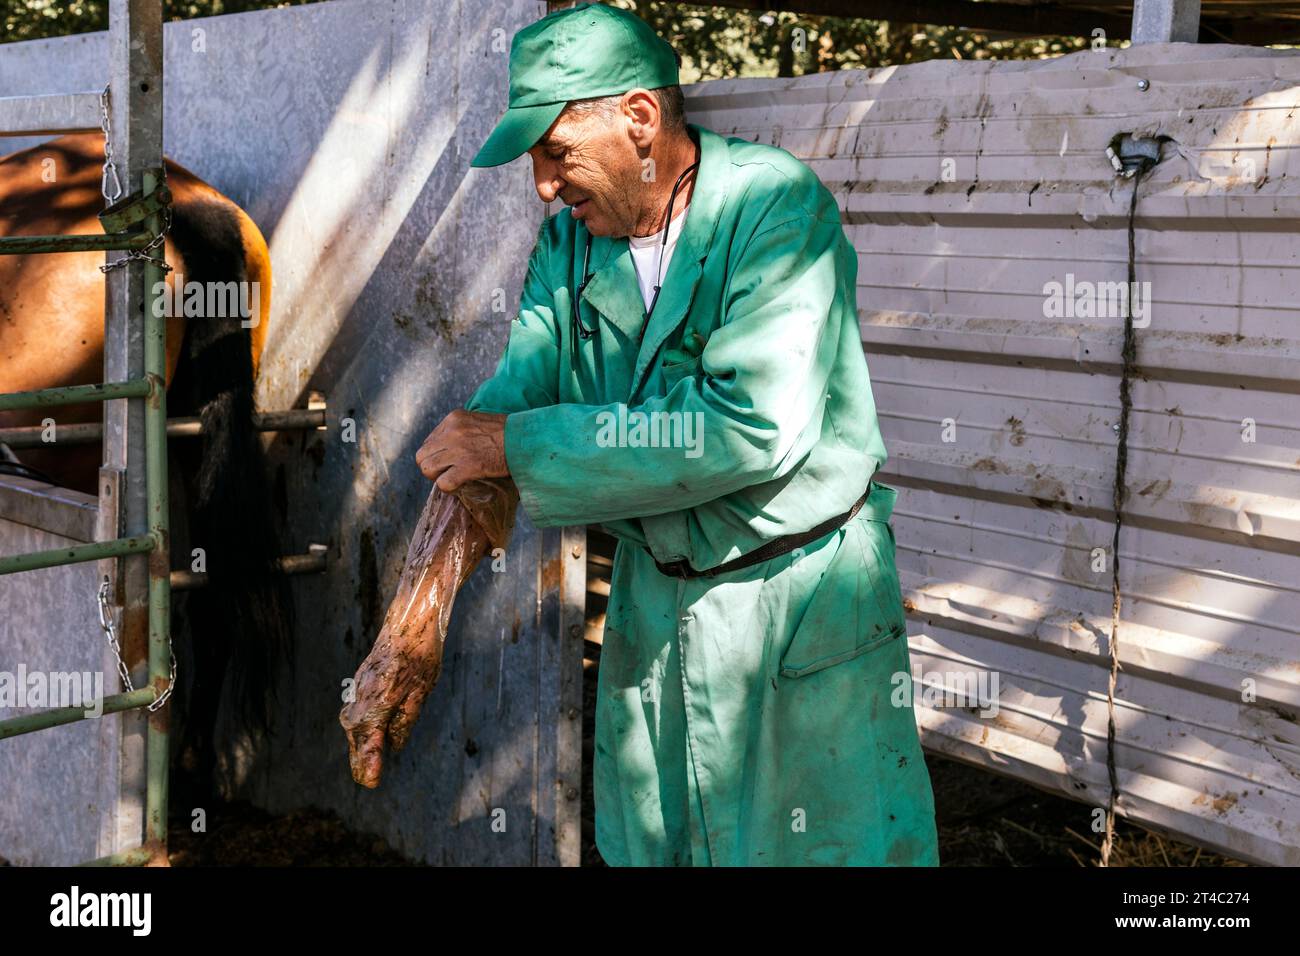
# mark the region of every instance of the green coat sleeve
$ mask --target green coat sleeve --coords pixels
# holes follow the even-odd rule
[[[510,414],[505,427],[506,457],[526,510],[537,525],[579,524],[655,515],[690,508],[740,489],[784,476],[804,458],[820,436],[828,380],[839,338],[839,324],[854,316],[853,283],[857,265],[837,219],[802,213],[759,231],[749,242],[732,275],[724,300],[726,315],[700,355],[700,373],[684,376],[665,394],[626,411],[689,416],[703,438],[698,455],[687,455],[682,447],[611,447],[597,438],[620,407],[559,404]]]
[[[529,261],[518,314],[511,324],[508,342],[493,376],[483,382],[464,406],[466,410],[504,414],[550,405],[558,401],[558,362],[560,337],[556,325],[553,295],[545,280],[548,249],[544,223]]]

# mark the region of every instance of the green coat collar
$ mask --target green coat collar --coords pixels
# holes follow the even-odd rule
[[[693,123],[687,126],[698,134],[702,153],[685,225],[677,242],[655,311],[639,348],[629,396],[635,395],[660,345],[685,318],[702,272],[727,195],[730,161],[728,145],[721,135]],[[641,297],[627,238],[596,237],[592,237],[591,262],[600,263],[582,296],[583,301],[635,343],[641,333],[646,309]],[[580,227],[579,249],[585,241],[585,226]]]

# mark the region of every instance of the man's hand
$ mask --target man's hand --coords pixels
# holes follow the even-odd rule
[[[448,414],[426,439],[416,454],[416,460],[424,476],[434,481],[439,489],[449,494],[467,482],[482,478],[507,477],[509,473],[504,450],[504,432],[506,415],[465,411],[457,409]]]

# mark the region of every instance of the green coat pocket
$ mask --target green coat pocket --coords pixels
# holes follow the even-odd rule
[[[889,526],[882,522],[859,518],[835,534],[842,536],[837,555],[825,571],[780,661],[780,675],[787,678],[801,678],[881,648],[896,639],[905,639],[906,625],[893,557],[892,540],[885,537]]]
[[[681,361],[665,362],[659,367],[664,380],[664,387],[666,392],[671,390],[682,379],[695,376],[700,372],[702,360],[698,355]]]

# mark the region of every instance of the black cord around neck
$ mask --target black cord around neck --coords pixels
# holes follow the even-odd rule
[[[656,278],[652,300],[644,317],[647,325],[657,303],[661,289],[663,258],[665,253],[672,221],[672,211],[676,197],[683,181],[687,175],[700,166],[700,144],[695,142],[695,162],[681,173],[672,190],[665,216],[665,224],[663,230],[663,237],[656,267]],[[642,336],[646,326],[642,325]]]

